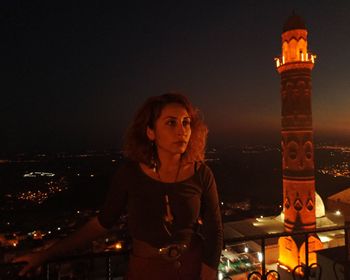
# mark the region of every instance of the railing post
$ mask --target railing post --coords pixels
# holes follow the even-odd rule
[[[107,256],[106,261],[106,280],[112,280],[111,264],[111,257],[109,256]]]
[[[261,241],[261,245],[262,261],[262,279],[265,279],[266,275],[266,269],[265,254],[265,238],[262,238]]]
[[[89,280],[93,280],[95,277],[96,276],[92,274],[94,274],[95,265],[94,258],[92,255],[89,259],[88,278]]]
[[[43,279],[49,280],[50,278],[50,269],[49,265],[50,267],[49,263],[47,263],[43,265],[43,272],[42,276],[43,274]]]
[[[344,267],[344,274],[345,279],[350,279],[350,218],[349,216],[345,216],[345,225],[344,229],[345,233],[345,250],[346,254],[345,259],[346,261]]]
[[[304,274],[305,278],[306,279],[308,280],[309,278],[309,238],[308,240],[309,235],[307,232],[305,235],[305,270]]]

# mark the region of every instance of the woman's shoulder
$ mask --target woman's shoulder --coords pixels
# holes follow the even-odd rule
[[[197,161],[194,163],[196,172],[207,173],[212,173],[211,168],[207,165],[205,161]]]
[[[137,180],[138,176],[137,175],[137,165],[135,162],[128,160],[123,160],[122,162],[118,163],[114,171],[112,171],[109,182],[112,187],[115,188],[115,186],[120,186],[117,188],[122,188],[128,186]]]
[[[195,177],[199,178],[199,181],[202,186],[207,184],[210,179],[213,178],[213,173],[211,169],[205,162],[206,161],[196,161],[194,165],[195,167],[195,173],[197,176]]]
[[[138,163],[134,161],[128,159],[124,159],[123,161],[119,163],[114,173],[114,176],[119,177],[123,177],[134,176],[136,173],[138,169]]]
[[[198,171],[196,172],[197,176],[196,175],[197,179],[200,184],[201,187],[204,192],[208,192],[214,186],[216,189],[216,184],[214,175],[210,167],[203,161],[199,163]]]

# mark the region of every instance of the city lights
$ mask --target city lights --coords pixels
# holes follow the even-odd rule
[[[39,172],[35,171],[33,172],[26,173],[22,176],[25,177],[35,178],[40,177],[54,177],[55,175],[54,173],[46,172]]]
[[[50,181],[46,183],[46,189],[29,190],[27,191],[16,194],[16,199],[18,200],[29,201],[33,203],[40,204],[44,203],[47,199],[58,193],[68,190],[68,186],[66,182],[61,178],[60,180],[54,181]]]
[[[121,242],[117,242],[115,245],[115,249],[117,250],[121,250],[122,248],[123,247]]]

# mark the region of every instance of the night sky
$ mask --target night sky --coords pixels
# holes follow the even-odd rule
[[[122,136],[135,111],[147,97],[175,90],[185,92],[202,111],[210,131],[208,143],[212,146],[249,143],[278,144],[280,137],[280,78],[275,69],[274,58],[281,53],[281,33],[283,24],[293,10],[305,19],[308,30],[309,50],[318,55],[313,73],[313,116],[316,140],[350,141],[350,1],[239,1],[227,0],[218,1],[110,1],[108,5],[103,1],[2,1],[1,6],[1,100],[0,106],[1,134],[0,140],[1,152],[46,151],[71,151],[75,150],[120,148]]]

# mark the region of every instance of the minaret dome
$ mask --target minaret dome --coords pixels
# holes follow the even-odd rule
[[[293,13],[286,21],[283,26],[283,33],[287,31],[298,29],[302,29],[306,30],[306,27],[305,22],[302,17],[301,17],[293,12]]]

